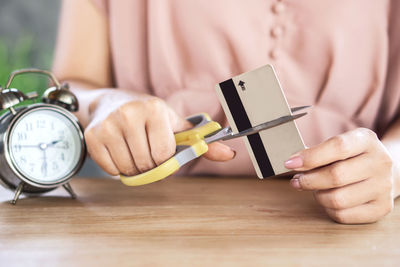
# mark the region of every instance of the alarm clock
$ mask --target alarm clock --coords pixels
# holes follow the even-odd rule
[[[73,198],[77,197],[69,183],[70,179],[80,170],[86,157],[86,147],[82,128],[76,117],[70,112],[78,111],[78,102],[76,97],[69,89],[67,84],[61,86],[57,79],[51,72],[37,69],[25,69],[12,72],[4,89],[0,87],[0,111],[5,112],[0,117],[0,183],[5,187],[16,192],[11,204],[16,204],[21,193],[30,196],[38,195],[52,190],[62,185]],[[34,100],[38,98],[38,92],[33,92],[25,94],[19,90],[10,86],[15,76],[28,73],[45,74],[51,79],[55,86],[47,89],[44,93],[40,103],[24,104],[23,102],[30,99]]]

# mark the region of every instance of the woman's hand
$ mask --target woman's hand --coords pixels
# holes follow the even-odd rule
[[[373,131],[364,128],[360,128],[355,130],[336,136],[314,147],[309,148],[297,153],[285,162],[285,166],[298,172],[290,182],[293,187],[299,190],[312,190],[317,201],[322,205],[329,216],[334,220],[340,223],[350,224],[375,222],[387,214],[392,210],[395,193],[394,189],[395,179],[399,179],[397,167],[384,146]]]
[[[190,123],[176,114],[163,100],[149,95],[139,95],[119,90],[111,90],[101,96],[97,101],[93,101],[91,121],[85,132],[85,138],[90,156],[107,172],[112,175],[122,174],[131,176],[152,169],[174,155],[176,148],[174,132],[181,131],[193,127]],[[209,150],[205,155],[208,159],[221,161],[233,159],[235,152],[226,145],[216,143],[209,146]]]

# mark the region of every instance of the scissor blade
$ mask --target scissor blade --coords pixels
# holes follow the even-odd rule
[[[306,105],[308,106],[302,106],[291,108],[291,112],[294,113],[301,110],[306,109],[311,107],[311,105]]]
[[[220,129],[204,137],[204,141],[208,144],[218,141],[224,140],[228,140],[224,138],[226,138],[233,135],[233,133],[231,127],[227,127]]]
[[[306,115],[308,113],[304,112],[306,113],[300,113],[300,114],[284,116],[277,119],[260,124],[256,126],[243,131],[236,134],[228,135],[224,138],[221,139],[223,140],[227,140],[240,137],[249,135],[257,133],[261,131],[275,127],[288,122],[291,121],[295,120]]]

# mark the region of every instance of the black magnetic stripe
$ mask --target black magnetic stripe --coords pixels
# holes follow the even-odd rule
[[[237,91],[232,78],[219,84],[229,109],[231,113],[239,132],[248,129],[252,127],[252,126]],[[267,153],[262,142],[260,135],[257,133],[247,136],[247,137],[254,154],[259,167],[263,177],[267,177],[275,175],[270,161]]]

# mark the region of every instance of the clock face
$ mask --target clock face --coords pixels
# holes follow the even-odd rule
[[[34,182],[45,184],[49,184],[61,182],[65,178],[69,176],[79,163],[84,149],[79,128],[65,115],[53,109],[43,108],[39,109],[34,109],[24,114],[14,125],[10,133],[8,145],[10,157],[16,169],[26,178]]]

